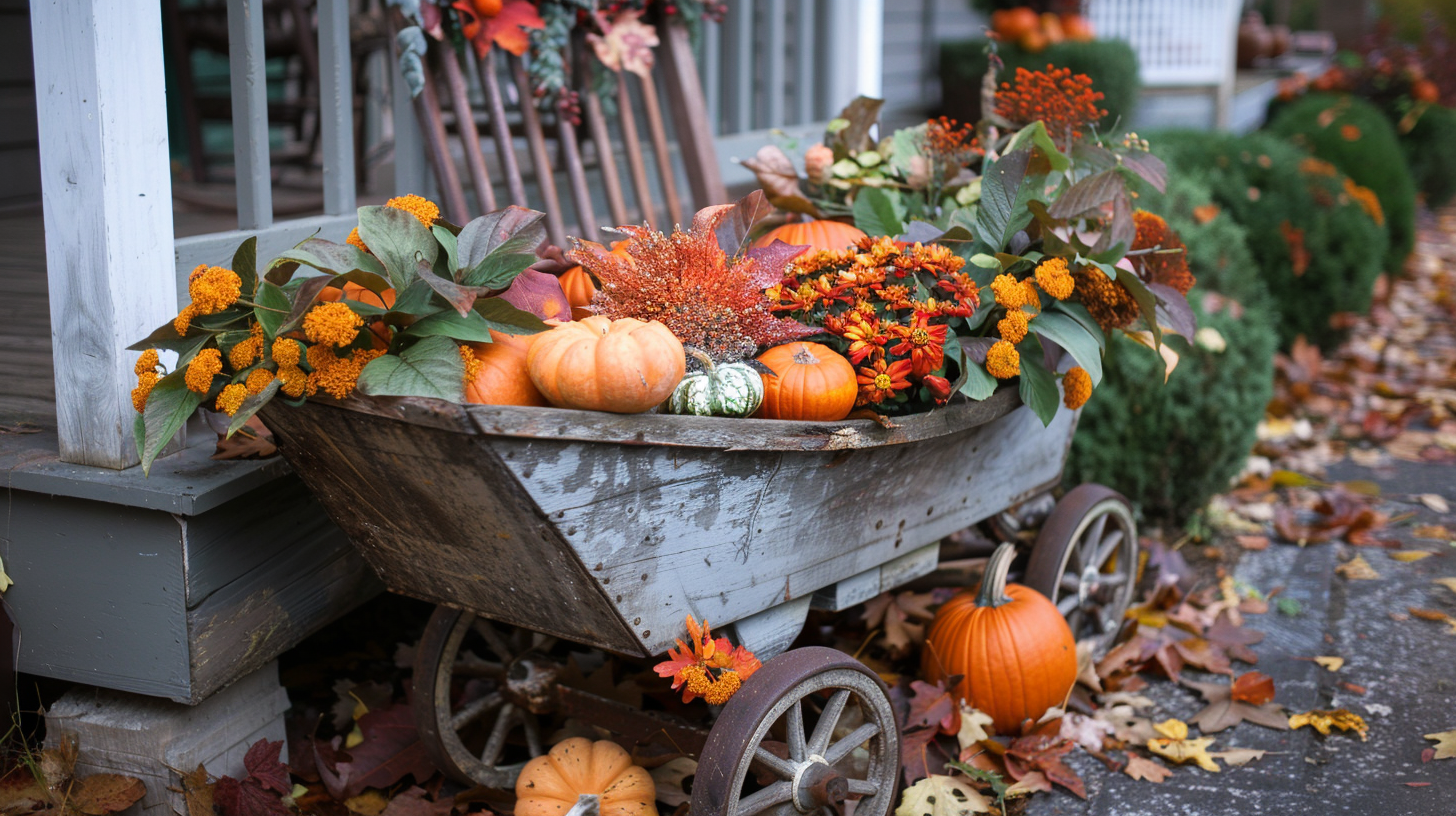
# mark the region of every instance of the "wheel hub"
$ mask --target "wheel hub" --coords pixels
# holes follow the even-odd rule
[[[514,704],[536,715],[547,714],[554,710],[558,701],[557,686],[558,665],[548,657],[536,652],[527,652],[511,662],[507,669],[503,694]]]
[[[827,807],[836,813],[842,813],[844,804],[849,794],[848,780],[835,771],[822,756],[814,755],[797,770],[793,784],[793,802],[796,809],[803,813],[811,813]]]
[[[1085,605],[1088,599],[1094,595],[1100,586],[1102,579],[1102,575],[1096,566],[1088,565],[1079,577],[1078,597],[1079,605]]]

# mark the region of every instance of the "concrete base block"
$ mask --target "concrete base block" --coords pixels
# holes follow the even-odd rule
[[[168,789],[180,787],[180,773],[191,772],[201,762],[213,776],[244,777],[243,758],[248,748],[259,739],[285,740],[284,714],[290,704],[284,689],[279,685],[276,661],[259,669],[194,706],[95,687],[76,687],[61,698],[46,714],[47,747],[57,744],[67,734],[75,735],[79,748],[78,775],[105,772],[135,776],[146,784],[147,795],[131,813],[164,816],[170,812],[188,814],[183,795]]]

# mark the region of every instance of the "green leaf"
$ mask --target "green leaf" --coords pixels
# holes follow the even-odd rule
[[[295,262],[312,268],[329,275],[340,275],[358,270],[384,276],[387,272],[378,259],[350,244],[341,244],[317,238],[309,238],[281,254],[270,263],[270,268],[281,265],[286,262]]]
[[[358,379],[358,390],[364,394],[374,396],[410,396],[442,399],[459,403],[463,398],[464,365],[456,341],[444,336],[431,336],[424,339],[397,355],[390,354],[378,357],[365,366]]]
[[[240,277],[242,284],[241,290],[245,297],[251,299],[256,289],[258,280],[256,268],[257,256],[256,250],[257,240],[256,236],[251,236],[239,245],[232,259],[232,270]]]
[[[1162,331],[1156,318],[1157,312],[1157,299],[1137,274],[1121,267],[1115,267],[1116,279],[1124,285],[1138,303],[1140,312],[1153,335],[1155,349],[1162,343]]]
[[[1054,376],[1043,363],[1043,351],[1039,340],[1034,336],[1030,336],[1017,345],[1020,358],[1019,392],[1022,402],[1032,409],[1045,426],[1050,424],[1061,404],[1061,396]]]
[[[305,278],[295,292],[291,310],[275,333],[286,333],[298,328],[302,323],[307,312],[312,308],[320,293],[332,283],[332,276],[322,275]]]
[[[1100,346],[1096,338],[1102,334],[1098,332],[1095,336],[1073,318],[1050,310],[1045,310],[1029,322],[1031,331],[1054,342],[1068,352],[1078,364],[1088,372],[1095,388],[1101,382],[1103,372]]]
[[[890,193],[885,190],[877,188],[862,188],[858,193],[854,202],[853,209],[856,226],[871,236],[897,236],[905,229]]]
[[[986,372],[983,366],[965,358],[963,362],[965,374],[965,381],[960,388],[960,393],[973,400],[980,401],[989,398],[997,388],[997,380]]]
[[[202,402],[204,395],[194,392],[186,386],[183,367],[179,365],[177,370],[161,379],[149,394],[144,413],[144,442],[139,453],[144,473],[148,475],[153,461]]]
[[[1037,121],[1015,133],[1003,152],[1010,153],[1017,150],[1034,146],[1041,151],[1054,171],[1064,172],[1071,167],[1071,160],[1057,148],[1047,132],[1043,122]]]
[[[251,394],[246,397],[236,413],[231,418],[225,436],[230,437],[235,433],[280,390],[282,380],[276,376],[260,394]]]
[[[900,177],[908,177],[912,171],[912,158],[919,155],[929,127],[926,122],[914,127],[902,128],[892,133],[889,163],[890,168]]]
[[[546,239],[543,213],[514,205],[474,219],[463,227],[458,238],[458,269],[475,269],[489,255],[508,243],[512,247],[506,251],[533,253]]]
[[[359,228],[360,236],[383,265],[386,273],[396,291],[403,291],[414,281],[418,262],[423,260],[433,265],[438,255],[440,246],[431,233],[411,214],[402,210],[379,206],[359,207]]]
[[[1004,155],[986,170],[982,182],[982,192],[977,218],[978,236],[997,252],[1004,250],[1014,234],[1027,226],[1033,217],[1028,205],[1035,193],[1036,184],[1027,177],[1027,168],[1031,153],[1028,149]]]
[[[448,266],[453,278],[455,272],[460,269],[458,254],[458,240],[455,234],[443,226],[436,224],[431,227],[431,231],[436,239],[445,250],[448,262]]]
[[[1096,340],[1100,349],[1106,350],[1106,335],[1087,309],[1083,304],[1069,300],[1055,302],[1049,306],[1048,310],[1055,310],[1065,314],[1074,320]]]
[[[189,359],[216,333],[202,329],[190,330],[187,337],[178,336],[173,322],[169,322],[159,327],[144,339],[131,345],[127,349],[141,351],[151,348],[174,351]]]
[[[1092,175],[1080,180],[1054,201],[1048,209],[1048,214],[1055,219],[1071,218],[1100,207],[1125,191],[1125,181],[1116,170],[1107,170]]]
[[[502,291],[510,286],[518,275],[538,260],[534,252],[522,252],[517,249],[526,243],[518,237],[508,241],[489,254],[478,264],[462,276],[461,283],[468,286],[481,287]]]
[[[550,327],[534,314],[517,308],[500,297],[477,299],[473,308],[476,313],[483,317],[492,329],[509,335],[529,335],[548,330]]]
[[[266,280],[259,286],[255,301],[258,305],[254,310],[255,319],[262,326],[267,339],[272,340],[278,336],[278,332],[292,309],[292,304],[286,293],[278,286]]]
[[[452,309],[445,309],[434,314],[421,318],[406,329],[400,334],[412,337],[444,336],[463,342],[491,342],[490,330],[492,324],[474,310],[470,311],[464,316]]]

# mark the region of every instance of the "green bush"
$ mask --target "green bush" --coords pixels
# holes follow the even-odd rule
[[[1412,175],[1420,190],[1424,193],[1427,206],[1434,208],[1447,204],[1456,193],[1456,110],[1432,104],[1419,118],[1409,132],[1400,136],[1400,142]]]
[[[1348,95],[1311,94],[1292,103],[1280,111],[1268,127],[1271,132],[1288,138],[1292,143],[1333,164],[1357,184],[1373,190],[1379,199],[1390,236],[1384,267],[1392,275],[1400,274],[1414,241],[1415,185],[1394,129],[1381,109],[1365,101]]]
[[[1115,40],[1098,40],[1090,42],[1065,42],[1050,46],[1038,53],[1027,52],[1013,44],[1003,43],[997,49],[1006,66],[998,81],[1009,81],[1018,67],[1030,70],[1045,69],[1048,64],[1090,76],[1095,90],[1105,95],[1100,105],[1109,112],[1099,126],[1105,130],[1120,122],[1125,128],[1140,92],[1138,59],[1128,43]],[[980,93],[987,66],[984,39],[942,43],[940,59],[943,114],[962,121],[973,122],[980,119]]]
[[[1164,384],[1162,361],[1145,348],[1118,334],[1110,344],[1104,363],[1104,378],[1083,410],[1064,477],[1071,484],[1087,481],[1101,482],[1124,493],[1152,520],[1180,524],[1226,487],[1244,465],[1273,387],[1273,356],[1277,340],[1269,296],[1254,264],[1241,227],[1225,212],[1200,220],[1193,212],[1213,202],[1206,187],[1190,177],[1175,178],[1165,196],[1144,192],[1141,207],[1163,215],[1187,245],[1190,268],[1199,279],[1189,298],[1204,334],[1199,343],[1171,337],[1170,343],[1180,355],[1180,361]]]
[[[1344,333],[1330,324],[1336,313],[1366,311],[1388,247],[1388,235],[1346,191],[1346,178],[1328,164],[1315,161],[1282,139],[1264,132],[1243,136],[1195,131],[1171,131],[1149,136],[1153,151],[1169,164],[1171,177],[1186,176],[1206,184],[1214,203],[1244,229],[1254,264],[1273,298],[1278,334],[1286,348],[1299,334],[1327,349],[1338,343]]]

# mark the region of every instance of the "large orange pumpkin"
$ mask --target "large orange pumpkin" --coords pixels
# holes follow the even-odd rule
[[[1008,9],[993,11],[991,16],[992,26],[999,38],[1006,42],[1015,42],[1039,28],[1040,22],[1039,18],[1035,11],[1029,7],[1021,6]]]
[[[771,348],[757,358],[776,374],[764,376],[764,397],[756,416],[760,418],[809,421],[837,421],[845,418],[853,408],[858,392],[855,370],[846,358],[829,347],[817,343],[793,342]]]
[[[557,407],[636,414],[650,409],[667,398],[685,375],[685,359],[682,344],[663,324],[627,318],[612,320],[603,316],[591,316],[579,321],[568,322],[537,336],[527,355],[527,368],[532,381],[549,402]]]
[[[598,795],[601,816],[656,816],[654,780],[647,770],[634,764],[626,750],[612,741],[593,741],[579,736],[556,743],[547,754],[533,758],[525,765],[517,779],[514,813],[518,816],[561,816],[575,806],[579,795]]]
[[[821,219],[787,223],[772,230],[757,240],[754,245],[758,247],[768,246],[776,239],[792,245],[808,246],[816,250],[838,251],[846,249],[862,238],[866,237],[866,233],[851,225],[836,221]]]
[[[1088,42],[1095,40],[1095,33],[1090,23],[1087,19],[1079,14],[1071,13],[1061,15],[1061,25],[1067,41]]]
[[[932,683],[960,674],[964,678],[950,691],[992,717],[997,734],[1017,734],[1024,719],[1038,720],[1048,709],[1062,704],[1074,685],[1078,672],[1076,646],[1071,630],[1054,604],[1031,587],[1006,584],[1006,573],[1015,552],[1013,545],[1003,543],[991,557],[978,594],[963,591],[939,608],[929,630],[921,672]]]
[[[465,384],[465,401],[469,403],[530,406],[545,406],[550,405],[531,380],[526,365],[527,355],[537,335],[514,336],[491,330],[492,343],[468,343],[481,365],[475,377]]]

